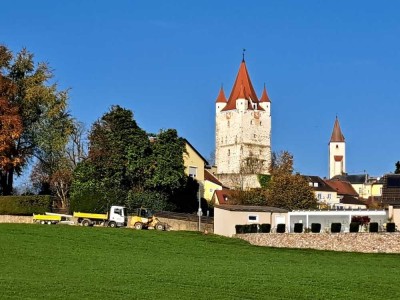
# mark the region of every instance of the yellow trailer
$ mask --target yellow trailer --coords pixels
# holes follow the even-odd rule
[[[37,223],[44,224],[56,224],[60,222],[62,217],[57,215],[50,215],[44,214],[46,215],[39,214],[35,215],[34,213],[33,217],[33,221]]]

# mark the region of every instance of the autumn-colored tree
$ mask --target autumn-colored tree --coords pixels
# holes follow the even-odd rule
[[[396,168],[395,169],[394,174],[400,174],[400,161],[397,161],[395,165]]]
[[[21,127],[17,126],[21,130],[20,134],[8,135],[8,139],[12,139],[12,151],[1,151],[1,156],[14,163],[9,164],[7,168],[1,167],[0,179],[1,183],[1,194],[6,195],[12,194],[14,174],[21,175],[24,168],[34,157],[41,161],[46,161],[48,165],[53,159],[55,154],[64,148],[71,130],[71,121],[66,111],[67,101],[67,91],[57,91],[57,84],[47,84],[53,76],[52,72],[46,63],[34,64],[33,55],[24,48],[15,56],[4,46],[0,46],[0,73],[13,88],[12,91],[3,92],[2,96],[10,107],[9,112],[14,112],[18,114],[21,121]]]
[[[267,199],[268,205],[290,210],[297,209],[306,209],[315,208],[317,205],[317,201],[311,188],[308,184],[308,181],[302,176],[298,174],[293,174],[293,155],[286,151],[284,151],[278,154],[274,153],[272,157],[272,161],[270,171],[272,179],[267,188]]]

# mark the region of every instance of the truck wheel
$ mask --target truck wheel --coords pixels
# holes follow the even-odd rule
[[[134,224],[134,228],[137,230],[141,230],[143,228],[143,224],[139,222],[138,222]]]
[[[108,226],[112,228],[116,228],[117,226],[118,225],[114,222],[109,222]]]
[[[43,220],[39,222],[41,223],[40,224],[44,225],[45,224],[47,223]]]
[[[164,225],[161,223],[157,223],[155,227],[156,230],[163,231],[164,229]]]
[[[90,226],[90,221],[88,220],[83,220],[81,224],[82,224],[82,226],[86,227]]]

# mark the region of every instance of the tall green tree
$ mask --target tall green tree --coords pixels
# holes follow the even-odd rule
[[[6,169],[2,168],[0,173],[1,189],[3,195],[7,195],[12,194],[13,188],[14,175],[21,175],[24,169],[31,160],[35,157],[40,160],[49,159],[53,159],[53,155],[63,149],[68,140],[68,136],[71,130],[71,121],[67,112],[67,105],[68,95],[67,91],[58,91],[57,84],[50,84],[53,74],[47,63],[41,63],[35,64],[34,59],[34,55],[24,48],[15,56],[4,46],[0,46],[0,74],[10,81],[14,88],[12,92],[3,95],[11,106],[16,108],[21,119],[22,123],[22,133],[17,137],[13,138],[12,151],[9,152],[21,158],[16,164]],[[11,154],[2,153],[1,156],[6,157]]]
[[[270,171],[272,179],[268,185],[267,192],[267,201],[268,205],[290,210],[297,209],[306,209],[315,208],[317,205],[317,201],[312,190],[307,181],[304,177],[298,174],[293,174],[293,155],[287,151],[284,151],[277,154],[275,152],[272,157],[272,161]]]
[[[396,167],[394,173],[396,174],[400,174],[400,161],[396,161],[398,162],[395,164],[395,166]]]

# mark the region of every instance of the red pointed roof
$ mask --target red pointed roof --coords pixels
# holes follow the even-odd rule
[[[339,123],[337,116],[334,125],[333,131],[331,137],[330,142],[345,142],[345,139],[341,131]]]
[[[236,100],[240,98],[244,98],[245,99],[250,100],[254,103],[258,103],[257,104],[258,109],[262,109],[258,105],[259,100],[252,85],[250,77],[248,73],[246,65],[244,59],[240,66],[236,79],[226,106],[223,111],[236,109]]]
[[[265,85],[264,83],[264,87],[261,98],[260,97],[260,102],[271,102],[268,96]]]
[[[224,91],[222,86],[221,85],[220,91],[216,100],[217,103],[220,102],[226,103],[227,101]]]

